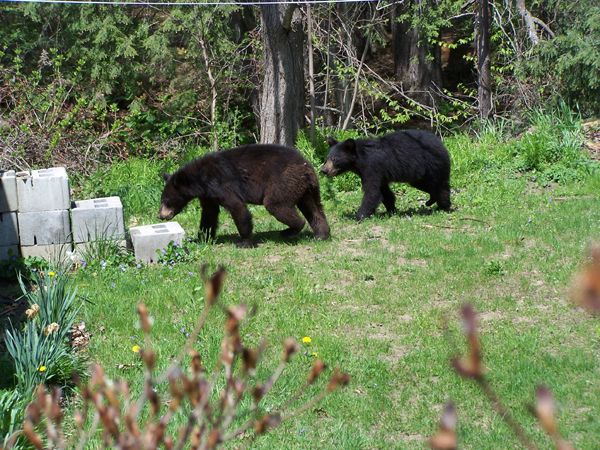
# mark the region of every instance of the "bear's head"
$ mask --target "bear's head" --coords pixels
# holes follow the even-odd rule
[[[170,175],[166,173],[163,176],[165,184],[161,197],[161,201],[159,213],[159,218],[162,220],[170,220],[182,210],[194,197],[189,193],[189,183],[185,182],[183,174],[177,173]]]
[[[357,157],[357,149],[355,140],[351,139],[348,139],[342,142],[339,142],[332,138],[328,138],[327,142],[330,148],[326,161],[320,169],[322,173],[329,177],[335,176],[354,169]]]

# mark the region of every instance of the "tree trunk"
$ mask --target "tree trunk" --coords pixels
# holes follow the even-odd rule
[[[304,92],[303,53],[304,34],[301,23],[300,13],[295,5],[269,5],[260,5],[262,30],[264,74],[261,88],[260,109],[260,125],[261,143],[275,143],[294,146],[298,131],[303,126],[305,97]]]
[[[476,35],[477,58],[478,68],[478,97],[480,117],[485,119],[490,116],[492,109],[491,79],[490,42],[490,19],[489,15],[490,9],[488,0],[478,0],[478,5]]]
[[[396,79],[400,82],[407,95],[419,102],[428,105],[432,105],[435,95],[434,84],[441,87],[441,54],[438,46],[432,46],[423,37],[417,28],[411,25],[409,21],[398,21],[397,17],[411,8],[411,2],[406,2],[402,5],[397,4],[393,7],[391,31],[392,35],[392,47],[394,59],[394,67]]]
[[[313,49],[312,40],[313,36],[312,17],[311,5],[309,3],[306,7],[307,23],[307,30],[308,34],[307,38],[308,46],[308,67],[309,87],[310,109],[310,139],[312,144],[316,146],[315,135],[316,102],[315,97],[314,72]]]

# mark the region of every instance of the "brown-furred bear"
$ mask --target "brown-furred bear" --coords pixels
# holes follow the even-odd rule
[[[381,201],[390,215],[395,212],[395,197],[389,186],[390,182],[404,182],[431,195],[426,203],[427,207],[437,203],[442,210],[450,210],[451,206],[449,181],[450,175],[450,157],[440,138],[430,132],[422,130],[404,130],[395,132],[380,138],[355,140],[349,139],[343,142],[338,142],[332,138],[328,139],[330,150],[326,161],[320,171],[330,177],[349,171],[358,175],[362,183],[363,197],[361,205],[356,215],[357,221],[373,215]]]
[[[314,169],[296,149],[279,145],[263,144],[253,144],[207,154],[185,165],[171,175],[165,174],[165,186],[162,194],[159,215],[160,219],[169,220],[177,214],[194,198],[199,198],[202,209],[199,238],[212,238],[216,236],[220,207],[225,208],[231,215],[242,239],[239,246],[252,246],[252,218],[246,204],[263,205],[278,220],[289,227],[281,233],[286,237],[291,237],[299,233],[305,225],[304,219],[298,214],[297,207],[308,222],[316,237],[322,239],[329,239],[330,231],[321,203],[318,178]]]

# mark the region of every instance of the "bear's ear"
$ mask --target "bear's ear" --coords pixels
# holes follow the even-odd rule
[[[327,140],[327,144],[331,147],[337,144],[338,142],[338,141],[331,137],[328,137]]]
[[[353,139],[348,139],[343,143],[344,145],[344,150],[354,153],[356,152],[356,141]]]
[[[165,173],[162,174],[162,177],[165,183],[168,182],[171,177],[171,175],[165,172]]]

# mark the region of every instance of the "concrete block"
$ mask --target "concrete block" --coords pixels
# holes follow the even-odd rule
[[[7,212],[1,213],[0,211],[0,246],[19,245],[19,236],[17,214],[16,212]]]
[[[125,234],[123,216],[123,208],[119,197],[108,197],[87,200],[75,201],[71,213],[73,237],[73,242],[80,243],[99,240],[112,239],[124,240]]]
[[[21,246],[57,244],[71,243],[72,239],[69,216],[69,210],[64,210],[60,211],[46,211],[40,212],[18,213],[19,232]]]
[[[171,241],[180,245],[182,244],[185,234],[181,226],[176,222],[165,222],[167,223],[134,227],[130,228],[130,234],[136,258],[147,263],[152,263],[158,261],[158,255],[157,251],[167,247]]]
[[[9,260],[14,257],[18,258],[20,254],[18,245],[9,245],[7,246],[0,246],[0,261],[7,260]]]
[[[64,244],[37,245],[29,246],[20,245],[20,249],[22,258],[33,257],[39,257],[55,263],[64,261],[70,256],[66,253],[71,251],[72,247],[70,243]]]
[[[0,170],[0,213],[7,212],[17,211],[18,207],[16,178],[15,171],[11,170],[8,171]]]
[[[32,212],[66,210],[71,207],[67,172],[64,167],[58,167],[48,169],[34,170],[30,172],[20,172],[16,173],[16,177],[18,204],[18,208],[19,212]]]

